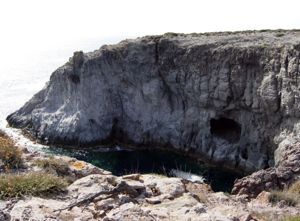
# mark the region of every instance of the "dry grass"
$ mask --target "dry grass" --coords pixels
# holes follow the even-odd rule
[[[296,206],[299,202],[299,196],[291,194],[286,191],[272,191],[270,196],[269,197],[269,201],[274,204],[275,204],[281,201],[284,201],[286,205],[291,206]]]
[[[287,189],[282,191],[272,191],[270,196],[269,198],[270,202],[275,203],[282,201],[283,201],[289,206],[295,206],[300,203],[300,180],[299,180],[294,183]]]
[[[274,221],[273,217],[272,219],[273,213],[271,212],[252,212],[251,215],[254,219],[254,220],[265,221]]]
[[[22,157],[22,152],[15,144],[11,139],[2,132],[0,130],[0,169],[4,170],[17,169],[22,167],[23,166]]]
[[[254,220],[265,221],[300,221],[300,216],[296,216],[286,215],[288,214],[284,215],[283,214],[283,218],[278,217],[278,215],[273,213],[269,211],[267,212],[252,212],[251,215],[254,219]]]
[[[30,173],[26,174],[6,174],[0,175],[0,199],[15,198],[26,196],[49,196],[63,192],[68,185],[66,181],[62,178],[56,176],[52,174],[40,173]]]
[[[289,193],[292,194],[300,196],[300,180],[297,181],[290,186],[288,190]]]
[[[282,221],[300,221],[300,216],[291,216],[287,217],[281,220]]]
[[[69,175],[69,166],[67,162],[51,157],[50,158],[42,159],[38,159],[33,162],[33,165],[37,166],[44,169],[46,172],[50,173],[54,173],[60,176],[65,176]]]

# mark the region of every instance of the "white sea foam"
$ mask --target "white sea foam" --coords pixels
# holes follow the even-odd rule
[[[170,175],[181,178],[188,180],[192,182],[196,182],[203,183],[205,182],[205,178],[202,176],[194,174],[189,172],[185,172],[180,170],[175,169],[171,169],[173,170],[170,170]]]

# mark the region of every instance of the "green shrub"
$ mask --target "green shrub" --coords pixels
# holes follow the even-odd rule
[[[46,172],[53,173],[55,173],[60,176],[64,176],[69,174],[69,164],[64,161],[50,157],[52,158],[42,159],[38,159],[33,162],[33,165],[37,166],[46,170]]]
[[[0,168],[6,170],[13,169],[17,169],[23,166],[22,155],[22,151],[17,147],[16,147],[14,142],[7,136],[2,132],[0,132]]]
[[[47,196],[60,193],[64,191],[67,186],[67,182],[62,178],[56,176],[52,174],[40,173],[29,173],[25,174],[6,174],[0,175],[0,199],[4,199],[11,198],[26,196]]]

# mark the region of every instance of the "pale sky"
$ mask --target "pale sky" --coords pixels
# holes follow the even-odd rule
[[[39,48],[66,44],[90,38],[109,39],[115,39],[155,34],[161,34],[167,32],[182,32],[186,33],[193,32],[223,31],[255,29],[275,29],[282,28],[287,29],[300,28],[300,0],[253,0],[249,1],[235,0],[115,0],[0,0],[0,44],[1,48],[28,49],[34,47]]]
[[[41,89],[53,71],[58,67],[64,64],[73,53],[78,50],[89,51],[97,49],[103,44],[116,43],[125,38],[131,38],[145,35],[162,34],[168,32],[179,32],[183,33],[198,32],[245,30],[262,29],[300,29],[300,0],[208,0],[67,0],[0,0],[0,124],[7,114],[18,108],[34,94]]]

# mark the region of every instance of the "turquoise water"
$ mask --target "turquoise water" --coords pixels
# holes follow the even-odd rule
[[[83,151],[73,150],[73,151],[57,148],[51,148],[50,152],[58,153],[75,157],[80,160],[86,161],[94,165],[109,171],[118,176],[133,173],[156,173],[166,175],[170,175],[170,170],[173,169],[181,170],[202,176],[206,179],[206,183],[210,184],[214,191],[219,191],[230,192],[232,188],[235,179],[241,177],[240,175],[215,167],[209,166],[202,162],[197,162],[193,159],[172,152],[157,150],[135,150],[101,151]]]

